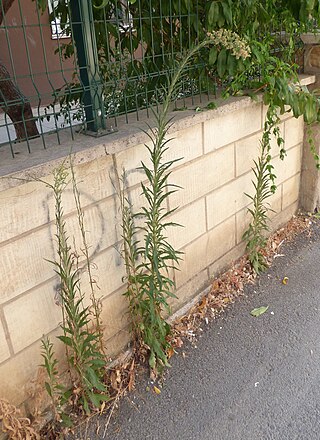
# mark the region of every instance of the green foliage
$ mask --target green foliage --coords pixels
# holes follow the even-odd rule
[[[58,369],[58,359],[55,357],[53,344],[48,337],[43,337],[41,341],[42,351],[41,355],[43,358],[44,362],[41,366],[45,369],[48,379],[45,383],[45,388],[51,400],[53,413],[53,424],[60,423],[67,427],[72,427],[72,420],[64,410],[65,407],[72,393],[71,390],[66,389],[63,385],[61,385]]]
[[[41,341],[42,351],[41,355],[43,358],[44,362],[41,366],[45,369],[48,379],[45,383],[45,387],[48,394],[51,399],[53,412],[54,412],[54,422],[58,422],[62,420],[63,411],[62,410],[63,403],[65,403],[66,390],[64,388],[60,383],[58,369],[57,370],[58,362],[55,356],[54,351],[53,344],[48,337],[43,337]]]
[[[270,169],[272,166],[267,152],[268,148],[262,141],[261,146],[261,153],[257,161],[254,161],[255,166],[253,172],[256,180],[252,181],[255,192],[253,196],[246,194],[252,203],[252,208],[248,208],[248,211],[251,216],[251,221],[243,236],[246,243],[246,249],[248,253],[248,257],[251,264],[256,273],[259,273],[265,270],[267,266],[265,258],[262,251],[266,244],[266,239],[265,235],[268,230],[268,208],[265,201],[273,194],[270,187]]]
[[[266,0],[262,2],[257,0],[214,0],[155,2],[151,5],[149,0],[130,1],[127,6],[117,0],[104,0],[100,2],[93,2],[94,27],[99,59],[99,71],[102,83],[107,115],[127,112],[152,105],[159,101],[162,93],[162,88],[167,86],[166,76],[168,71],[173,70],[176,57],[204,39],[207,33],[224,28],[238,33],[241,38],[245,37],[251,42],[262,41],[270,55],[275,47],[280,48],[283,60],[289,51],[291,55],[297,41],[295,35],[314,28],[314,21],[319,21],[319,2],[312,0],[278,1]],[[204,48],[194,58],[194,63],[180,88],[181,95],[196,94],[200,88],[214,90],[216,78],[227,79],[245,70],[242,60],[236,60],[234,56],[223,48]],[[74,80],[61,90],[55,92],[54,99],[66,107],[65,116],[70,117],[70,104],[81,101],[82,89],[75,71]],[[66,34],[71,34],[69,3],[62,0],[56,3],[51,19],[60,18],[62,28]],[[65,58],[72,58],[76,52],[72,42],[59,44],[58,52]],[[46,6],[45,0],[37,0],[42,11]],[[81,111],[72,117],[81,118]],[[143,56],[137,55],[143,46]],[[287,37],[283,39],[284,32]]]
[[[167,351],[170,347],[169,339],[170,327],[163,318],[162,314],[164,310],[169,311],[168,298],[173,297],[174,283],[170,276],[177,267],[179,260],[179,253],[169,243],[166,238],[166,228],[176,225],[166,219],[172,214],[173,210],[166,211],[166,199],[177,189],[167,182],[170,172],[170,168],[174,161],[164,162],[163,156],[167,149],[164,137],[167,132],[167,124],[162,128],[158,117],[158,131],[152,131],[151,139],[152,147],[148,149],[153,168],[149,168],[142,162],[142,167],[148,179],[148,184],[142,184],[142,194],[145,198],[146,204],[142,211],[134,215],[129,201],[122,186],[120,193],[120,198],[122,217],[122,235],[124,242],[123,256],[127,274],[127,290],[125,294],[129,302],[129,309],[133,328],[134,342],[138,344],[142,342],[149,351],[149,366],[156,371],[161,370],[163,366],[168,366]],[[140,217],[145,224],[138,229],[143,231],[144,235],[143,245],[136,239],[137,231],[134,221],[135,217]],[[124,177],[120,180],[124,182]]]
[[[176,185],[168,183],[172,166],[177,160],[166,161],[164,158],[169,148],[170,139],[168,133],[171,121],[167,119],[172,97],[176,94],[179,80],[187,69],[190,61],[203,49],[214,45],[225,48],[226,53],[233,53],[235,57],[247,57],[249,53],[245,42],[232,32],[212,32],[198,45],[188,52],[176,66],[174,74],[164,89],[162,105],[159,105],[158,113],[154,111],[155,124],[156,128],[149,127],[150,146],[146,145],[149,155],[151,166],[141,163],[141,167],[145,174],[147,182],[141,184],[145,205],[138,214],[132,215],[132,207],[125,195],[124,185],[125,175],[117,178],[122,216],[122,235],[124,242],[124,249],[123,256],[126,268],[128,285],[126,295],[129,301],[129,308],[136,340],[142,341],[149,351],[149,363],[151,368],[157,371],[168,364],[167,352],[171,348],[169,340],[170,328],[163,316],[163,311],[170,312],[168,299],[175,296],[173,292],[175,287],[171,274],[179,267],[180,253],[171,246],[167,239],[166,232],[169,227],[178,225],[169,220],[175,210],[167,210],[167,201],[170,196],[179,189]],[[138,229],[144,233],[144,239],[142,244],[136,240],[136,228],[134,222],[135,215],[143,220],[143,226]],[[229,42],[238,42],[235,46]]]
[[[127,288],[125,295],[128,300],[129,312],[132,323],[133,342],[135,347],[142,339],[140,330],[141,326],[141,315],[139,312],[139,271],[138,273],[137,263],[139,256],[137,249],[139,242],[136,238],[137,233],[134,221],[133,207],[129,199],[126,195],[125,183],[126,181],[126,174],[124,169],[121,178],[117,172],[117,166],[114,155],[113,157],[116,181],[115,188],[120,203],[121,221],[121,227],[123,243],[123,248],[122,257],[126,268]]]
[[[169,124],[163,124],[163,119],[161,115],[157,115],[157,130],[150,136],[152,147],[148,147],[152,167],[148,168],[143,162],[142,167],[148,179],[148,184],[141,184],[143,195],[146,201],[146,205],[140,214],[144,221],[142,229],[144,233],[144,244],[138,251],[142,258],[142,262],[138,265],[139,275],[139,312],[141,319],[140,330],[144,341],[151,351],[149,361],[151,368],[156,369],[159,361],[164,365],[168,365],[166,352],[170,345],[167,339],[171,328],[162,317],[161,312],[165,309],[169,312],[170,308],[167,301],[169,297],[175,297],[173,293],[174,283],[170,275],[170,270],[175,270],[179,261],[179,253],[169,243],[166,238],[166,228],[176,225],[167,220],[174,210],[166,210],[166,201],[171,194],[177,190],[175,186],[168,183],[171,165],[176,161],[164,162],[163,157],[168,148],[167,145],[169,141],[165,139]]]
[[[55,212],[57,248],[58,259],[52,262],[60,280],[60,291],[63,313],[62,335],[57,337],[62,341],[66,348],[67,359],[71,373],[75,375],[75,382],[79,388],[80,400],[86,413],[90,413],[90,406],[99,407],[102,401],[109,399],[106,388],[102,381],[105,365],[104,357],[100,350],[100,334],[92,328],[90,308],[84,305],[84,296],[80,289],[79,281],[79,271],[77,267],[76,257],[70,246],[63,214],[62,195],[67,183],[68,173],[63,163],[59,168],[54,171],[54,184],[46,184],[52,189],[55,201]],[[56,363],[52,362],[51,351],[48,349],[48,365],[53,367],[50,372],[55,371]],[[53,391],[52,387],[48,387],[46,391]]]
[[[171,99],[176,90],[177,83],[191,56],[195,54],[197,50],[193,50],[180,64],[168,86],[168,91],[158,114],[154,113],[156,121],[156,128],[150,130],[151,147],[147,146],[151,163],[151,169],[145,163],[141,164],[147,178],[148,184],[141,184],[142,190],[146,205],[137,215],[143,219],[144,225],[140,228],[144,234],[143,246],[135,239],[136,229],[131,205],[125,195],[124,187],[119,191],[122,216],[122,234],[124,241],[124,249],[123,256],[127,272],[127,290],[125,294],[128,298],[134,333],[137,341],[142,341],[149,351],[149,366],[156,371],[168,365],[167,350],[171,347],[168,338],[170,331],[170,327],[162,316],[164,310],[169,311],[168,298],[173,296],[174,282],[170,275],[177,267],[179,260],[179,253],[171,246],[166,237],[166,229],[175,224],[167,220],[174,210],[166,210],[166,201],[177,188],[168,182],[171,167],[175,161],[164,161],[163,157],[168,148],[168,144],[170,140],[166,140],[169,124],[167,116]],[[124,175],[122,181],[126,180]]]
[[[267,112],[264,125],[264,129],[260,146],[260,154],[258,159],[254,163],[253,173],[255,178],[252,182],[254,187],[254,196],[246,194],[252,203],[252,207],[248,207],[248,211],[251,216],[251,221],[243,236],[246,243],[246,248],[249,260],[256,273],[260,273],[266,269],[267,265],[263,251],[266,245],[266,234],[269,230],[268,223],[268,212],[270,209],[267,200],[276,190],[274,168],[271,162],[271,141],[272,137],[275,139],[280,149],[280,157],[283,159],[285,155],[284,142],[279,129],[279,118],[276,105],[270,105]]]
[[[225,93],[226,97],[232,94],[243,94],[245,90],[250,90],[250,97],[255,98],[258,93],[263,93],[263,101],[268,107],[261,144],[261,155],[255,165],[254,172],[255,176],[254,187],[255,195],[249,197],[253,203],[253,207],[248,210],[252,217],[251,222],[243,237],[247,244],[249,259],[255,271],[260,272],[266,267],[262,251],[266,243],[265,235],[268,228],[268,207],[265,201],[270,195],[276,191],[275,177],[271,163],[270,148],[270,143],[273,136],[279,148],[280,158],[284,159],[286,154],[284,141],[280,134],[279,125],[280,120],[279,115],[292,111],[295,118],[302,116],[308,125],[320,120],[320,109],[318,96],[299,84],[296,66],[270,54],[267,46],[257,41],[251,46],[252,54],[250,61],[244,60],[245,70],[235,76]],[[312,136],[308,136],[311,150],[314,156],[317,168],[320,168],[319,157],[316,153]],[[257,79],[257,72],[260,73]]]

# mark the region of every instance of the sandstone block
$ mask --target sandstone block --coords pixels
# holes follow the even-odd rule
[[[282,160],[278,157],[273,160],[272,163],[274,167],[274,173],[276,176],[276,185],[278,185],[284,181],[295,175],[301,171],[301,153],[302,149],[301,144],[295,147],[294,147],[287,151],[287,156]]]
[[[4,330],[2,324],[0,326],[0,363],[4,362],[6,360],[10,357],[10,353]]]
[[[254,103],[250,106],[242,109],[235,112],[231,112],[219,117],[204,122],[204,151],[207,153],[226,145],[230,144],[242,138],[260,130],[261,130],[261,103]]]
[[[54,330],[62,320],[62,312],[61,308],[55,301],[55,295],[54,286],[49,282],[42,286],[33,290],[29,293],[4,306],[4,313],[7,323],[14,351],[16,353],[40,339],[45,334],[47,334]]]
[[[254,165],[254,161],[259,157],[260,149],[260,144],[262,137],[262,132],[258,133],[241,140],[237,141],[235,145],[236,149],[236,175],[239,176],[251,170]],[[270,144],[271,148],[270,153],[272,157],[276,157],[279,153],[279,147],[274,136],[272,136]],[[282,122],[279,126],[280,131],[282,138],[284,135],[284,125]]]
[[[209,230],[249,204],[250,200],[244,193],[252,194],[253,190],[253,186],[251,181],[252,177],[252,173],[247,173],[218,189],[206,197],[207,201],[208,228]]]
[[[196,125],[168,136],[169,141],[167,145],[168,149],[164,154],[163,161],[168,161],[181,159],[172,165],[175,167],[180,166],[185,163],[190,161],[202,155],[202,127],[200,123]],[[146,180],[145,172],[141,168],[141,161],[150,168],[151,164],[149,157],[149,152],[144,144],[140,144],[140,145],[130,148],[119,153],[116,156],[118,171],[119,175],[122,175],[123,170],[125,170],[127,177],[127,182],[128,186],[134,186]],[[151,141],[146,144],[151,147]]]
[[[300,181],[301,175],[299,172],[298,174],[292,177],[283,183],[282,209],[285,209],[297,201],[299,198]]]
[[[170,208],[174,208],[178,206],[182,207],[191,202],[203,196],[229,181],[233,179],[234,175],[234,151],[233,144],[210,154],[203,156],[199,159],[189,163],[175,171],[171,174],[170,182],[180,186],[182,189],[173,194],[170,199]]]
[[[304,121],[302,116],[297,119],[295,118],[291,118],[285,121],[284,140],[285,138],[285,148],[288,149],[302,143],[304,139]]]
[[[184,258],[180,266],[180,272],[176,272],[176,280],[177,288],[181,287],[185,283],[222,256],[232,248],[235,244],[235,218],[232,217],[200,237],[184,249],[185,253]]]
[[[167,221],[172,222],[182,225],[182,227],[176,226],[168,228],[167,232],[169,241],[175,249],[180,249],[200,236],[206,231],[206,222],[205,199],[202,198],[174,213]]]

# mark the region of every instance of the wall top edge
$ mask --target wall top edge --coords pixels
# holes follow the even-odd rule
[[[44,177],[48,175],[65,159],[72,155],[74,165],[83,164],[105,156],[114,154],[131,147],[145,143],[150,139],[142,129],[148,129],[146,122],[152,129],[155,120],[146,117],[146,111],[139,112],[140,119],[126,124],[119,117],[119,131],[108,135],[97,138],[78,133],[74,134],[74,138],[72,141],[70,130],[64,130],[59,133],[62,144],[57,146],[56,135],[46,135],[47,148],[43,149],[42,139],[38,139],[34,141],[30,155],[24,143],[18,144],[15,148],[19,153],[16,158],[12,159],[9,149],[0,149],[0,192],[20,185],[31,179]],[[248,96],[232,97],[226,100],[212,96],[204,99],[200,102],[199,98],[188,98],[182,103],[188,109],[181,111],[172,111],[170,115],[173,119],[169,133],[180,131],[209,120],[215,119],[253,105],[260,105],[262,101],[261,95],[255,102]],[[315,75],[305,74],[299,76],[300,84],[306,86],[315,83]],[[214,101],[218,107],[213,110],[204,109],[209,101]],[[198,106],[202,111],[195,111]]]

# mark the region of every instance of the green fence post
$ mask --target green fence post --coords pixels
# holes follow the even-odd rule
[[[103,99],[102,86],[101,79],[99,73],[99,65],[97,48],[95,34],[92,5],[92,0],[70,0],[69,4],[71,16],[73,38],[75,43],[76,49],[79,72],[82,85],[84,90],[83,101],[88,131],[95,135],[105,134],[106,126],[106,122]]]

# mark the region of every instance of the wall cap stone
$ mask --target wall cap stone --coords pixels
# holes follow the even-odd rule
[[[125,123],[124,118],[118,118],[118,124],[121,128],[118,132],[98,138],[87,136],[76,132],[72,141],[70,130],[66,129],[59,132],[59,136],[61,140],[60,145],[57,145],[57,139],[55,134],[45,135],[47,148],[44,150],[41,138],[33,141],[31,154],[28,153],[25,143],[15,144],[14,149],[18,153],[16,158],[12,159],[9,149],[4,147],[0,148],[0,192],[20,185],[31,179],[47,176],[65,159],[72,153],[74,165],[84,164],[104,156],[114,154],[136,145],[146,143],[149,139],[146,133],[141,130],[146,122],[152,127],[154,126],[154,118],[147,118],[146,110],[139,113],[140,120]],[[192,101],[189,97],[184,103],[188,110],[180,112],[172,111],[170,115],[174,120],[168,132],[173,133],[212,119],[218,118],[222,116],[256,104],[250,97],[232,97],[227,100],[214,97],[210,98],[216,102],[217,108],[213,110],[194,111],[197,106],[202,107],[206,103],[201,103],[198,97]],[[306,86],[315,83],[315,75],[299,75],[300,84]],[[262,102],[262,96],[260,95],[257,102]]]

